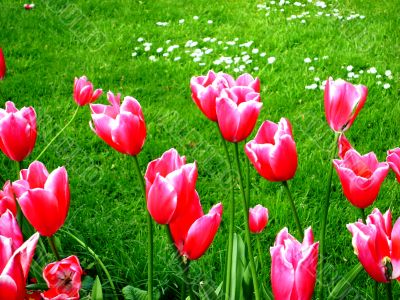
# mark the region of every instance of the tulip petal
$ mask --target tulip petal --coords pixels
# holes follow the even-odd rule
[[[292,265],[285,259],[284,248],[282,245],[276,245],[278,246],[271,247],[270,250],[272,260],[271,263],[271,282],[273,294],[275,300],[285,300],[292,299],[291,297],[292,291],[294,287],[294,270]]]
[[[396,222],[391,233],[391,243],[392,241],[391,250],[391,261],[393,269],[392,275],[392,279],[396,279],[400,277],[400,217]]]
[[[11,238],[12,240],[12,246],[13,252],[19,247],[22,245],[23,241],[23,236],[19,226],[16,219],[12,213],[10,212],[12,211],[6,211],[5,213],[1,215],[0,220],[0,236],[3,236],[7,238]]]
[[[177,204],[177,194],[175,189],[173,185],[169,183],[166,179],[159,175],[157,175],[154,181],[149,190],[147,200],[147,207],[150,214],[158,224],[168,224],[171,220],[174,214]]]

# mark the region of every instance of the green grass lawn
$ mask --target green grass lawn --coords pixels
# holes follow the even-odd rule
[[[400,146],[399,57],[400,53],[398,1],[326,1],[326,8],[301,0],[302,6],[256,1],[180,1],[176,0],[138,1],[121,0],[83,1],[38,0],[31,11],[24,10],[22,1],[2,0],[0,4],[0,44],[6,56],[8,72],[4,81],[0,82],[1,106],[7,100],[15,101],[17,107],[34,106],[38,116],[38,139],[34,152],[24,163],[25,168],[70,118],[76,106],[72,98],[73,78],[86,74],[96,88],[132,96],[140,101],[146,118],[148,137],[139,159],[143,173],[148,163],[173,146],[191,162],[197,161],[199,172],[197,187],[205,212],[215,203],[222,201],[226,207],[229,198],[228,171],[216,126],[204,117],[191,99],[189,81],[192,76],[204,74],[211,69],[236,75],[247,72],[260,78],[263,106],[256,128],[266,119],[276,122],[283,116],[289,118],[293,126],[299,157],[298,171],[290,184],[304,226],[312,226],[316,237],[329,166],[329,151],[334,135],[325,121],[321,84],[330,76],[364,84],[370,89],[367,101],[347,136],[360,153],[375,152],[381,161],[386,160],[386,150]],[[146,256],[147,231],[143,197],[134,171],[132,158],[118,153],[99,139],[89,128],[90,113],[86,106],[79,111],[77,119],[49,149],[41,159],[50,170],[64,164],[69,174],[72,195],[71,206],[65,227],[79,236],[104,260],[119,290],[128,284],[145,289],[147,277]],[[342,194],[338,176],[334,174],[327,238],[327,282],[332,285],[358,262],[351,244],[351,236],[345,225],[359,218],[359,211],[350,205]],[[265,264],[260,281],[269,282],[269,248],[279,230],[285,226],[296,235],[295,226],[289,204],[280,184],[267,182],[251,169],[251,205],[260,203],[269,208],[270,221],[261,238]],[[195,285],[202,283],[217,287],[223,278],[228,226],[226,213],[213,245],[203,257],[191,265]],[[169,300],[178,289],[180,270],[170,251],[164,228],[157,225],[155,240],[155,285]],[[395,220],[399,215],[400,186],[390,172],[374,205],[384,211],[391,208]],[[347,299],[371,299],[373,282],[364,271],[358,278]],[[77,253],[86,267],[91,261],[87,252],[64,234],[59,232],[65,254]],[[2,154],[0,160],[3,178],[16,179],[15,166]],[[236,232],[243,232],[242,215],[237,208]],[[396,282],[394,289],[395,300],[400,297],[400,288]],[[103,95],[98,102],[107,103]],[[106,294],[111,292],[106,284]]]

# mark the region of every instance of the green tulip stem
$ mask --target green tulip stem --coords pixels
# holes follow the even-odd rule
[[[56,258],[58,262],[59,260],[60,262],[61,258],[58,251],[56,246],[55,241],[54,235],[53,235],[49,237],[47,237],[51,250]]]
[[[260,234],[256,234],[256,241],[258,253],[258,261],[260,268],[262,274],[262,271],[264,264],[262,256],[261,245],[260,238]]]
[[[36,161],[40,159],[41,157],[46,151],[49,147],[61,134],[68,126],[72,123],[76,116],[80,107],[81,106],[77,106],[77,107],[72,117],[71,118],[63,128],[55,135],[45,147],[35,159],[34,161]]]
[[[230,191],[231,195],[229,205],[229,226],[228,247],[226,265],[226,270],[225,293],[225,300],[230,300],[230,291],[232,267],[233,240],[234,229],[235,211],[234,183],[233,168],[228,149],[226,140],[223,137],[218,127],[218,131],[220,132],[227,163],[229,168],[230,184]]]
[[[238,143],[235,143],[235,156],[237,169],[239,180],[240,187],[242,194],[242,199],[243,211],[245,230],[245,238],[248,250],[248,254],[249,258],[250,268],[252,276],[255,295],[255,300],[260,300],[260,296],[258,283],[253,254],[251,246],[250,234],[249,223],[249,216],[246,203],[246,196],[244,188],[243,179],[240,166],[239,154]]]
[[[147,216],[148,238],[148,299],[151,300],[153,299],[153,250],[154,252],[153,245],[153,224],[151,216],[147,209],[146,194],[146,189],[144,179],[140,170],[139,162],[138,161],[137,156],[133,156],[134,160],[134,162],[135,170],[143,192],[143,196],[145,197],[145,207]]]
[[[288,196],[289,202],[291,206],[292,211],[294,216],[297,229],[302,240],[304,237],[303,228],[302,228],[300,220],[298,215],[297,210],[295,206],[293,198],[288,185],[287,181],[282,181],[282,184]]]
[[[379,300],[378,288],[379,286],[377,281],[374,281],[374,300]]]
[[[360,210],[363,222],[365,223],[366,221],[366,217],[365,210],[366,209],[362,208]]]
[[[324,287],[323,269],[324,261],[325,243],[326,228],[327,222],[328,212],[330,204],[331,189],[333,174],[333,160],[336,156],[337,151],[338,147],[337,144],[340,133],[335,132],[335,136],[334,141],[332,145],[331,152],[328,177],[326,195],[323,205],[320,223],[319,250],[319,258],[318,273],[317,271],[318,277],[318,281],[319,285],[317,293],[317,298],[321,300],[323,299],[323,285]]]
[[[71,232],[61,229],[60,231],[66,234],[76,241],[77,243],[88,251],[90,255],[94,256],[93,257],[99,265],[105,274],[110,284],[114,296],[114,300],[118,300],[118,298],[115,286],[109,272],[108,271],[106,267],[102,261],[96,253],[81,240],[73,234]]]
[[[390,280],[386,285],[387,295],[387,300],[393,300],[392,289],[392,285]]]
[[[194,294],[191,286],[189,277],[190,265],[190,260],[189,260],[184,256],[183,255],[181,262],[181,266],[183,274],[183,280],[181,290],[181,299],[184,300],[186,299],[186,293],[187,287],[189,290],[189,295],[191,300],[195,300]]]
[[[16,198],[15,193],[14,195],[15,201],[17,208],[17,221],[20,227],[22,233],[23,227],[23,223],[24,217],[20,206]],[[22,163],[23,162],[19,161],[17,163],[16,161],[17,173],[17,181],[20,177],[20,171],[22,168]]]

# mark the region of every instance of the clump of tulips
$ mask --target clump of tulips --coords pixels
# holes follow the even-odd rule
[[[317,284],[317,299],[325,299],[323,271],[325,247],[325,237],[334,169],[337,173],[345,196],[352,205],[360,209],[361,219],[346,226],[351,233],[354,251],[364,269],[375,281],[386,285],[388,298],[392,298],[391,280],[400,279],[400,217],[393,226],[390,210],[383,214],[375,207],[367,218],[365,210],[375,203],[382,184],[391,168],[400,183],[400,147],[388,151],[387,162],[379,162],[374,152],[363,155],[356,151],[344,134],[351,127],[366,101],[367,88],[361,85],[355,86],[343,80],[328,79],[325,90],[324,99],[326,119],[335,135],[328,175],[326,196],[321,202],[321,215],[319,239],[315,240],[311,226],[303,227],[288,182],[297,174],[298,158],[294,135],[295,129],[287,118],[282,117],[278,122],[264,120],[253,139],[250,138],[262,108],[260,80],[246,73],[235,79],[228,74],[209,71],[207,75],[191,78],[190,85],[193,100],[205,116],[216,124],[223,143],[230,172],[230,195],[222,199],[215,199],[214,205],[205,214],[196,185],[198,175],[197,162],[188,162],[173,147],[149,163],[143,176],[137,156],[142,152],[147,135],[145,118],[139,101],[130,96],[125,96],[121,104],[121,94],[106,93],[109,105],[93,103],[102,96],[102,89],[94,89],[93,84],[84,76],[75,79],[73,93],[77,108],[71,119],[32,162],[24,170],[23,163],[34,149],[37,135],[35,110],[31,107],[18,109],[10,100],[0,112],[0,150],[18,165],[18,178],[6,181],[0,194],[0,299],[21,300],[35,295],[42,299],[79,299],[82,291],[82,278],[85,274],[77,256],[62,257],[58,249],[56,235],[66,220],[70,205],[70,185],[65,167],[59,167],[50,172],[39,159],[57,138],[74,119],[80,107],[90,106],[91,118],[90,127],[95,134],[116,151],[131,157],[143,194],[143,210],[135,213],[146,214],[148,234],[147,252],[148,264],[147,298],[151,300],[155,298],[153,261],[154,255],[153,239],[154,223],[164,225],[181,266],[184,279],[181,283],[181,299],[199,299],[198,291],[190,284],[190,263],[201,258],[210,247],[219,229],[222,220],[226,220],[228,225],[225,274],[219,293],[213,296],[226,299],[236,299],[237,286],[245,299],[274,299],[283,300],[312,299]],[[262,204],[254,204],[250,196],[250,178],[242,173],[241,151],[259,174],[268,181],[280,183],[286,192],[296,226],[297,239],[285,226],[277,235],[273,245],[263,245],[259,238],[269,222],[269,210]],[[47,238],[54,259],[39,267],[44,285],[31,285],[26,289],[32,262],[38,254],[47,254],[42,237]],[[237,254],[243,231],[247,258],[243,257],[247,271],[239,274],[250,274],[251,288],[243,291],[244,277],[233,278],[238,264],[234,260]],[[111,287],[113,299],[118,299],[118,293],[105,266],[94,252],[70,232],[64,231],[92,255],[103,270]],[[270,278],[261,277],[264,253],[269,246],[271,258]],[[92,297],[103,299],[100,280],[95,280]],[[343,292],[343,281],[329,290],[331,299]],[[0,48],[0,79],[4,79],[6,70],[3,52]],[[243,217],[242,228],[235,226],[236,212],[241,209]],[[350,280],[361,269],[357,266],[343,280]],[[241,205],[236,204],[235,187],[239,186]],[[258,250],[253,253],[254,240]]]

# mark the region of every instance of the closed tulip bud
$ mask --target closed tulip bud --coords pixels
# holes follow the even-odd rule
[[[303,243],[298,242],[294,237],[289,234],[287,228],[283,228],[277,235],[274,246],[270,248],[272,261],[271,270],[271,278],[273,295],[275,300],[311,300],[314,291],[316,279],[316,271],[318,259],[318,251],[319,243],[314,243],[313,233],[310,227],[305,232]]]
[[[217,113],[218,125],[222,135],[227,141],[236,143],[242,141],[248,137],[253,130],[262,106],[260,99],[260,95],[251,88],[249,87],[236,86],[234,87],[222,90],[221,94],[217,101],[216,109]]]
[[[298,162],[296,146],[293,136],[290,122],[282,117],[278,124],[270,121],[265,121],[258,130],[256,137],[245,145],[245,152],[251,162],[259,174],[268,180],[273,181],[286,181],[294,177],[297,169]]]
[[[37,135],[36,124],[36,115],[35,110],[31,107],[24,107],[20,110],[16,109],[14,102],[6,101],[6,109],[0,109],[0,148],[6,156],[15,161],[22,161],[31,153],[35,145]]]
[[[355,149],[349,149],[342,160],[334,160],[333,163],[341,182],[344,194],[351,204],[359,208],[365,208],[372,204],[378,196],[381,185],[389,172],[389,165],[385,162],[378,162],[376,155],[372,152],[362,156]]]
[[[81,283],[82,269],[80,265],[79,260],[76,256],[70,256],[62,260],[48,264],[43,271],[43,276],[49,288],[50,289],[41,294],[45,300],[56,299],[60,299],[75,300],[79,299],[79,291],[81,287]]]
[[[49,174],[46,168],[41,162],[35,161],[28,168],[20,171],[20,180],[13,182],[13,189],[17,197],[17,199],[23,213],[32,226],[43,236],[53,236],[64,223],[68,213],[70,202],[70,192],[67,173],[64,167],[59,167]]]
[[[324,94],[324,102],[326,119],[330,127],[336,132],[343,132],[350,128],[361,109],[364,106],[368,92],[367,87],[360,85],[354,85],[341,79],[335,80],[329,78],[326,83]]]
[[[181,255],[191,260],[195,260],[201,257],[210,246],[218,230],[221,220],[223,208],[221,203],[216,204],[210,209],[209,213],[204,215],[197,192],[186,207],[186,211],[183,213],[178,215],[169,225],[170,231],[176,247]]]
[[[396,149],[388,150],[387,155],[387,161],[391,168],[393,170],[396,175],[397,180],[400,184],[400,148],[394,148]]]
[[[0,299],[15,300],[23,300],[25,295],[25,287],[32,259],[36,248],[37,242],[39,238],[39,234],[35,233],[17,249],[12,253],[7,253],[7,248],[4,248],[4,242],[6,239],[0,235],[0,239],[1,259],[7,258],[7,262],[3,265],[0,266]]]
[[[351,232],[354,251],[366,271],[372,278],[378,282],[388,282],[392,279],[399,279],[400,275],[400,217],[396,222],[392,229],[392,218],[390,209],[383,215],[376,207],[368,217],[365,225],[361,220],[347,225],[348,230]]]
[[[0,215],[9,210],[13,213],[15,217],[17,213],[17,208],[15,199],[14,198],[14,194],[11,186],[10,181],[6,181],[3,187],[3,190],[0,190]]]
[[[197,167],[195,163],[187,164],[184,156],[181,157],[175,149],[170,149],[164,153],[161,157],[149,163],[145,174],[147,207],[150,214],[158,224],[169,224],[178,215],[185,212],[187,206],[193,198],[196,192],[195,187],[198,175],[197,171]]]
[[[338,155],[340,159],[344,159],[345,155],[348,150],[353,149],[352,145],[350,143],[343,133],[341,134],[340,135],[338,141]]]
[[[6,64],[4,54],[2,48],[0,48],[0,80],[4,79],[6,72]]]
[[[108,91],[107,98],[111,105],[94,104],[90,104],[92,114],[92,118],[94,126],[90,123],[92,130],[110,146],[121,153],[133,156],[139,154],[144,144],[146,136],[146,126],[141,106],[137,100],[129,96],[125,97],[121,106],[120,103],[120,93],[116,96],[112,93]]]
[[[261,233],[264,229],[268,222],[268,209],[264,207],[261,205],[257,205],[253,208],[249,208],[249,228],[252,233]]]
[[[88,81],[86,76],[83,76],[78,79],[79,78],[75,78],[74,85],[74,92],[73,94],[75,102],[80,106],[82,106],[86,105],[95,101],[100,97],[102,93],[102,89],[97,89],[93,92],[93,84],[89,81]]]

